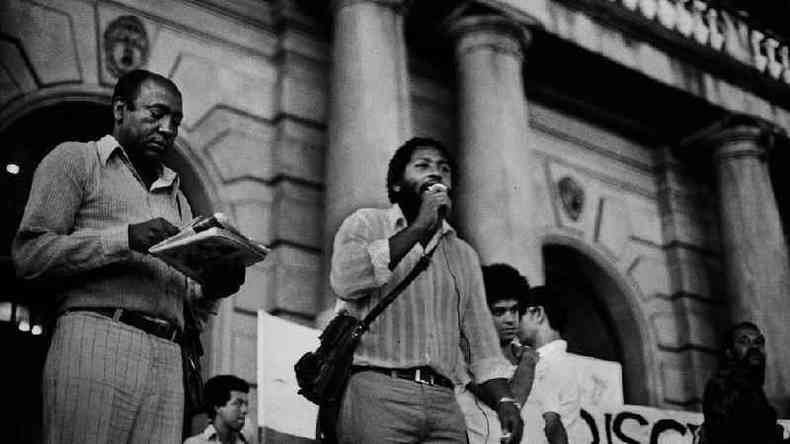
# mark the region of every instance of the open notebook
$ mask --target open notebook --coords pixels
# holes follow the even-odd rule
[[[263,260],[270,251],[268,247],[245,236],[229,223],[226,216],[222,213],[216,213],[211,216],[199,216],[175,235],[170,237],[151,247],[148,251],[198,282],[204,282],[206,274],[213,268],[222,264],[236,263],[248,266]]]

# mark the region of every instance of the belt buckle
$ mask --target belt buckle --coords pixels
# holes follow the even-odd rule
[[[415,371],[415,376],[414,380],[417,382],[422,384],[433,385],[433,380],[428,374],[426,379],[422,378],[423,373],[421,368],[416,368]]]

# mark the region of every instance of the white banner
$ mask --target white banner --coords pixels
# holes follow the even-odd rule
[[[582,417],[587,426],[589,434],[585,443],[616,444],[632,444],[636,443],[653,444],[692,444],[696,433],[703,420],[701,413],[659,409],[641,406],[625,405],[615,408],[598,409],[591,407],[583,408]]]
[[[615,406],[623,406],[624,400],[622,378],[622,368],[619,362],[598,359],[572,353],[568,353],[579,375],[582,393],[582,404],[592,407]]]
[[[315,405],[296,393],[298,389],[293,368],[295,363],[303,353],[314,350],[318,345],[319,330],[303,326],[271,315],[263,311],[258,311],[257,373],[258,393],[258,427],[266,427],[288,434],[308,438],[315,438],[315,423],[318,409]]]
[[[582,418],[587,427],[588,436],[583,444],[693,444],[695,433],[704,419],[701,413],[670,410],[623,404],[621,367],[618,363],[573,355],[579,368],[584,386]],[[314,438],[317,407],[298,394],[293,365],[303,353],[314,350],[318,345],[319,330],[304,326],[258,311],[258,423],[260,427],[267,427],[282,433],[308,438]],[[790,421],[783,420],[779,422],[785,429],[785,437],[790,436]]]
[[[704,419],[702,413],[669,410],[633,405],[624,405],[619,407],[598,409],[591,407],[583,407],[582,417],[587,427],[588,435],[584,443],[607,444],[692,444]],[[780,420],[779,424],[784,428],[784,438],[790,437],[790,420]]]

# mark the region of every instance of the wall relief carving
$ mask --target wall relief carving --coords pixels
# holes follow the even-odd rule
[[[111,74],[117,77],[135,69],[143,67],[147,63],[149,54],[149,39],[142,21],[137,16],[125,15],[117,18],[108,25],[104,33],[104,47],[106,67]]]
[[[564,176],[557,183],[559,193],[559,197],[563,208],[568,217],[575,222],[578,220],[584,208],[585,198],[585,194],[583,189],[575,180],[568,176]]]

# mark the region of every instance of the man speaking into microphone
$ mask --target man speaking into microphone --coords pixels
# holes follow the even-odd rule
[[[429,443],[467,443],[465,420],[454,396],[453,387],[458,378],[456,372],[464,361],[487,399],[497,412],[504,431],[511,432],[511,442],[519,442],[523,427],[518,406],[508,389],[509,364],[502,354],[486,302],[478,255],[468,244],[459,238],[445,219],[452,209],[453,164],[445,147],[438,141],[427,138],[412,138],[397,149],[389,164],[386,184],[391,207],[387,209],[364,208],[353,213],[342,223],[335,237],[330,274],[331,286],[351,315],[361,318],[407,276],[424,255],[432,255],[430,264],[373,323],[363,336],[354,356],[354,367],[344,395],[337,423],[339,443],[377,443],[400,442]]]

